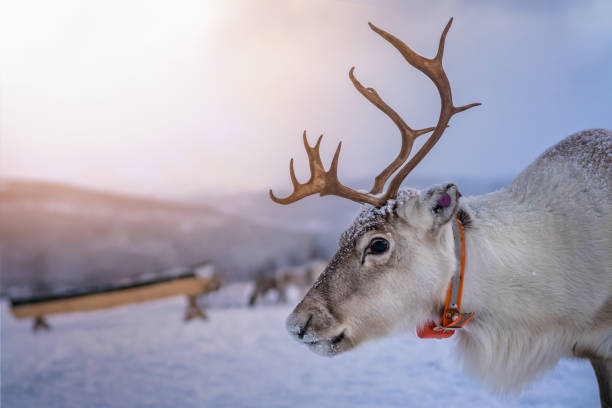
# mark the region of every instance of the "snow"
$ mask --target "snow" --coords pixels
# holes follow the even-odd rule
[[[494,394],[464,375],[453,354],[453,340],[421,340],[407,334],[365,344],[356,350],[330,359],[317,356],[290,338],[285,330],[284,321],[290,310],[289,306],[267,306],[255,308],[208,309],[209,321],[181,322],[186,302],[182,297],[94,312],[51,316],[48,320],[52,327],[50,332],[31,333],[31,321],[13,319],[6,303],[2,303],[2,402],[4,407],[82,408],[87,407],[309,407],[374,407],[393,406],[430,407],[434,406],[539,407],[596,407],[599,403],[595,377],[588,362],[564,359],[557,368],[516,396],[502,396]]]

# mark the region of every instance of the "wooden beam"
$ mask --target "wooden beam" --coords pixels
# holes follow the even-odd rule
[[[28,318],[56,314],[97,310],[120,306],[133,303],[149,301],[177,295],[199,295],[218,288],[219,284],[218,278],[213,277],[189,277],[126,289],[121,289],[100,293],[94,293],[67,298],[12,306],[11,311],[16,318]]]

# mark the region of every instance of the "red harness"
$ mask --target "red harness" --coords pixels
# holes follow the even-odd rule
[[[460,309],[462,294],[466,255],[464,230],[461,222],[457,216],[456,222],[453,226],[453,230],[455,241],[455,250],[460,267],[451,280],[448,288],[444,307],[440,322],[440,325],[433,321],[428,322],[422,327],[417,329],[417,335],[421,338],[427,338],[442,339],[451,337],[455,332],[455,330],[464,327],[473,317],[475,313],[461,313]]]

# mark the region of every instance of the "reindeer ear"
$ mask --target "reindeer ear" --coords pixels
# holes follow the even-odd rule
[[[428,213],[429,217],[426,216],[425,219],[429,218],[429,228],[438,228],[452,220],[457,213],[459,208],[459,199],[461,195],[455,184],[450,183],[445,185],[432,187],[423,194],[421,201],[421,211]]]

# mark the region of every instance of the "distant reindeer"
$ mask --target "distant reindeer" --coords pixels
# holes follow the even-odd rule
[[[326,264],[319,260],[312,260],[303,265],[283,268],[276,271],[272,274],[267,274],[262,270],[258,271],[254,283],[254,288],[249,298],[249,306],[254,306],[259,298],[263,297],[269,292],[274,290],[277,294],[279,303],[287,303],[287,289],[291,286],[297,287],[303,295],[322,272],[325,268]]]
[[[436,127],[413,131],[373,88],[364,88],[350,69],[349,76],[357,90],[396,124],[402,136],[402,147],[396,159],[376,177],[370,193],[357,191],[340,184],[337,175],[339,144],[328,171],[324,169],[319,153],[321,137],[312,148],[303,137],[309,160],[311,177],[304,185],[297,182],[291,160],[290,173],[294,191],[288,198],[277,198],[270,190],[271,200],[286,205],[313,194],[340,196],[366,205],[353,224],[340,238],[339,248],[327,268],[287,319],[288,332],[317,353],[330,356],[349,350],[366,340],[388,335],[399,330],[417,330],[420,337],[441,338],[457,333],[457,349],[468,370],[495,388],[514,391],[565,357],[589,358],[598,380],[602,406],[612,407],[612,132],[600,129],[583,131],[570,136],[544,153],[508,186],[494,193],[462,199],[456,184],[437,185],[424,191],[399,188],[403,180],[439,140],[453,115],[478,104],[454,107],[449,82],[442,66],[444,43],[452,18],[442,33],[436,57],[429,59],[418,55],[396,37],[370,24],[371,29],[393,45],[411,65],[424,73],[435,83],[441,99],[441,111]],[[407,161],[416,137],[434,131],[415,156]],[[396,171],[385,193],[383,186]]]

